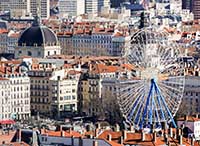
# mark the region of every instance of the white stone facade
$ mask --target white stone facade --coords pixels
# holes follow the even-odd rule
[[[0,111],[1,115],[0,118],[3,119],[8,119],[15,118],[19,120],[26,119],[28,119],[30,116],[30,81],[29,77],[25,74],[21,73],[22,74],[18,74],[2,75],[0,76],[7,80],[0,80],[1,96],[0,104],[1,106]]]

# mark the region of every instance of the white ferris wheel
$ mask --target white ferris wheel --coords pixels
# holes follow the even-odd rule
[[[182,100],[183,93],[184,89],[184,68],[181,53],[179,49],[180,48],[177,43],[169,40],[167,33],[154,31],[146,29],[139,31],[134,34],[131,40],[130,45],[125,52],[124,56],[128,63],[133,64],[135,72],[131,80],[126,81],[121,81],[118,87],[118,100],[120,107],[122,113],[127,122],[132,125],[137,129],[141,129],[149,126],[153,124],[157,127],[161,126],[161,123],[164,122],[172,123],[176,128],[176,124],[173,118],[177,111]]]

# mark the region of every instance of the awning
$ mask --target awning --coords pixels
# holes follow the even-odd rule
[[[16,122],[13,120],[9,119],[7,120],[0,120],[0,124],[5,124],[3,125],[8,124],[14,124]]]

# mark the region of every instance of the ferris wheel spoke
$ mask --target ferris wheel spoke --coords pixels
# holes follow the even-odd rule
[[[141,94],[136,98],[136,99],[132,105],[131,107],[130,105],[130,109],[131,109],[129,113],[128,114],[128,118],[129,120],[133,118],[132,117],[134,113],[137,106],[137,103],[139,106],[138,102],[139,104],[141,100],[142,102],[142,98],[141,97],[145,95]]]
[[[178,87],[180,88],[180,91],[179,89],[174,87],[161,82],[157,84],[161,85],[159,86],[163,86],[168,89],[173,90],[179,93],[182,93],[183,92],[183,86]],[[182,89],[181,89],[181,88],[182,88]]]
[[[142,88],[143,85],[141,85],[136,88],[138,89],[133,90],[132,88],[131,91],[125,93],[121,95],[120,96],[121,99],[125,99],[124,98],[126,99],[120,104],[123,104],[128,101],[130,101],[129,98],[129,97],[134,95],[135,93],[137,96],[137,92],[139,94],[141,92]],[[136,93],[134,92],[137,91]],[[131,99],[132,99],[132,98],[131,97]]]
[[[175,102],[171,102],[174,100],[170,99],[172,98],[168,99],[170,96],[170,94],[166,92],[165,93],[161,92],[163,93],[163,98],[165,98],[165,100],[169,108],[170,110],[171,108],[171,112],[172,110],[177,103],[178,105],[178,103],[174,101]],[[171,96],[172,96],[172,95],[171,94]],[[174,112],[172,112],[172,113],[173,113]]]
[[[176,127],[175,120],[174,122],[173,115],[171,113],[165,100],[163,97],[163,96],[158,86],[157,85],[156,83],[155,86],[157,91],[160,95],[161,100],[170,118],[174,126]],[[167,118],[167,120],[168,120],[168,119]]]
[[[140,94],[137,95],[138,99],[135,99],[133,103],[131,101],[124,105],[123,106],[126,112],[125,113],[127,116],[130,112],[131,109],[130,107],[134,107],[131,105],[135,104],[135,102],[139,101],[137,100],[142,100],[140,99],[143,93],[141,91]],[[128,109],[129,107],[130,109]],[[137,105],[136,106],[137,108]]]
[[[175,94],[174,92],[169,90],[164,87],[160,87],[160,90],[164,92],[161,92],[167,96],[165,97],[169,97],[168,98],[168,101],[173,104],[179,104],[174,100],[172,100],[174,99],[170,97],[174,96],[172,97],[176,96],[176,92]],[[167,99],[167,98],[166,98],[166,99]]]

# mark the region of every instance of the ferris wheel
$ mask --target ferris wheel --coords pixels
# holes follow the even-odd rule
[[[146,29],[147,30],[141,30],[135,33],[132,38],[130,43],[130,47],[126,50],[124,56],[128,63],[132,64],[134,67],[134,72],[131,79],[127,80],[120,81],[117,92],[118,94],[118,100],[121,112],[128,123],[132,125],[137,129],[142,129],[147,127],[153,124],[157,127],[161,126],[161,123],[164,122],[172,123],[176,127],[175,122],[173,118],[177,111],[181,102],[184,89],[184,70],[183,63],[180,50],[178,45],[174,42],[169,40],[167,33],[162,32],[158,32]]]

